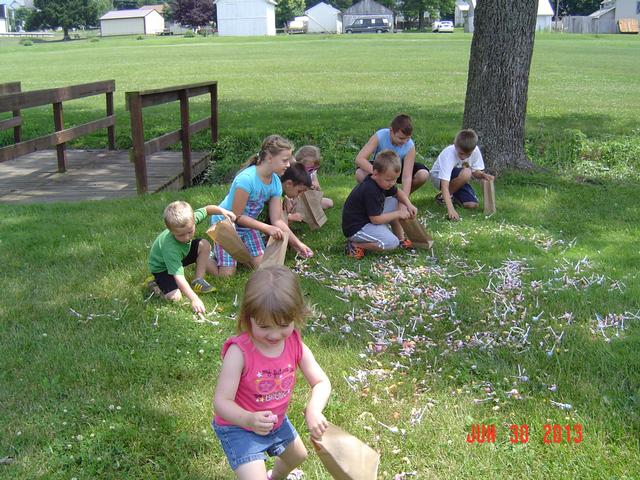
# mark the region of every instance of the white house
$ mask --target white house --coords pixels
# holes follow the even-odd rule
[[[538,5],[537,17],[536,22],[536,30],[539,31],[551,30],[553,21],[554,11],[551,5],[549,0],[539,0]]]
[[[14,11],[20,8],[26,8],[33,9],[33,0],[0,0],[0,33],[7,33],[17,26],[19,29],[22,25],[13,25],[12,19],[14,15]]]
[[[605,9],[615,7],[615,21],[617,22],[623,19],[631,19],[636,18],[640,23],[640,1],[636,0],[606,0],[601,3],[601,9]]]
[[[554,12],[549,1],[550,0],[539,0],[538,5],[536,25],[536,30],[543,30],[550,29],[552,25],[552,19]],[[465,32],[474,32],[474,11],[477,4],[477,0],[468,0],[469,7],[465,16],[464,25]]]
[[[276,35],[275,10],[277,3],[273,0],[216,0],[217,10],[217,22],[218,34],[221,36],[261,36],[263,35],[272,36]]]
[[[100,24],[101,36],[127,35],[134,34],[155,34],[163,32],[165,26],[163,16],[157,11],[153,9],[137,9],[135,10],[128,10],[112,11],[108,12],[100,18]]]
[[[464,0],[456,0],[454,16],[454,24],[456,27],[460,27],[464,26],[465,18],[468,14],[469,10],[469,4]]]
[[[307,33],[342,33],[342,15],[341,11],[323,2],[321,2],[306,10],[305,14],[308,18],[308,24]]]

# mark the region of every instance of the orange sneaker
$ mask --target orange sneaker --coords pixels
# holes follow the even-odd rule
[[[410,239],[406,238],[405,239],[400,241],[400,247],[404,249],[413,249],[414,247],[413,243]]]
[[[348,241],[346,246],[345,253],[348,256],[356,259],[357,260],[361,260],[365,255],[365,251],[363,248],[356,246],[353,242],[349,241]]]

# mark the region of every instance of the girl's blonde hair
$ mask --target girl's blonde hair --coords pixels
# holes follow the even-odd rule
[[[298,163],[302,163],[303,165],[310,164],[318,165],[321,160],[321,153],[319,148],[315,146],[311,145],[305,145],[299,149],[295,154],[295,158]]]
[[[276,155],[285,150],[293,150],[294,146],[290,141],[278,135],[270,135],[264,139],[258,153],[253,155],[242,164],[241,170],[253,165],[259,165],[265,160],[267,153],[271,154],[272,156]]]
[[[240,311],[237,322],[237,333],[251,332],[251,317],[259,325],[273,325],[286,326],[293,322],[296,329],[300,329],[304,324],[305,319],[309,312],[305,304],[297,276],[287,268],[282,266],[270,266],[256,270],[247,281]]]

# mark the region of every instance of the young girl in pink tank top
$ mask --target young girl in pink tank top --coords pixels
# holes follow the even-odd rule
[[[312,390],[305,411],[306,425],[313,437],[321,438],[328,425],[323,412],[331,392],[330,381],[309,349],[301,340],[299,332],[307,313],[297,277],[285,267],[266,267],[253,273],[247,284],[238,320],[238,335],[228,339],[222,349],[223,362],[214,396],[215,416],[213,426],[233,471],[239,480],[277,480],[298,477],[290,474],[303,462],[307,455],[306,449],[286,414],[295,383],[296,369],[300,368]],[[268,455],[277,457],[272,471],[267,472],[265,461]]]

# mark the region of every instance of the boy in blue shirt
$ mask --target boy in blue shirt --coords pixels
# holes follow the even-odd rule
[[[380,129],[373,135],[356,156],[356,179],[360,184],[366,176],[373,173],[372,162],[380,151],[387,150],[393,150],[400,158],[401,166],[398,182],[402,184],[402,189],[407,196],[422,186],[429,178],[429,171],[426,166],[415,161],[416,151],[414,143],[411,138],[413,130],[411,118],[407,115],[402,114],[396,116],[390,124],[390,128]]]

